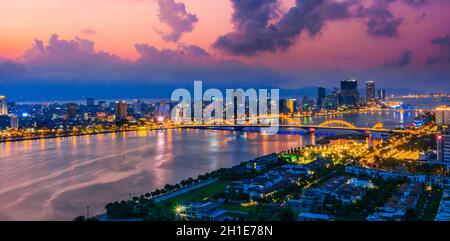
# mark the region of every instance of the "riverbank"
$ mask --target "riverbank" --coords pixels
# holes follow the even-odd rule
[[[161,130],[173,129],[177,129],[179,127],[165,127],[161,128],[150,128],[142,129],[142,130],[138,128],[136,129],[122,130],[111,130],[98,132],[86,133],[71,133],[55,135],[46,136],[32,137],[21,138],[9,139],[5,140],[1,138],[0,143],[17,142],[28,141],[33,140],[52,139],[69,137],[84,136],[92,136],[104,134],[121,133],[136,132],[144,130],[146,131]]]

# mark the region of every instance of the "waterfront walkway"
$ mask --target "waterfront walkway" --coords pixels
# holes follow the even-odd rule
[[[211,180],[200,182],[196,184],[186,187],[184,187],[180,189],[173,192],[167,193],[154,198],[150,199],[156,203],[158,203],[180,195],[200,188],[213,183],[217,181],[219,179],[211,179]],[[99,214],[101,215],[94,216],[94,218],[100,221],[140,221],[142,220],[138,218],[124,219],[114,219],[109,217],[105,214]]]
[[[191,191],[205,186],[213,183],[217,181],[219,179],[211,179],[211,180],[200,182],[196,184],[186,187],[180,189],[176,191],[165,194],[162,195],[151,199],[152,200],[156,203],[167,200],[169,199],[177,196]]]

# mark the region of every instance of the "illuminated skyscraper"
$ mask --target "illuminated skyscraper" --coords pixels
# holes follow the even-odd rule
[[[326,96],[326,89],[322,87],[318,87],[318,91],[317,104],[317,109],[319,110],[323,108],[324,107],[324,103]]]
[[[126,101],[116,101],[115,104],[115,116],[116,120],[122,120],[126,119],[128,114],[127,111],[127,105]]]
[[[0,96],[0,115],[8,115],[8,113],[7,100],[5,96]]]
[[[378,92],[378,98],[381,102],[382,101],[386,100],[386,90],[384,89],[379,89]]]
[[[443,105],[445,106],[440,106],[436,107],[435,111],[436,115],[436,122],[437,126],[441,127],[444,126],[449,126],[450,124],[450,106],[447,106]]]
[[[69,119],[75,119],[77,115],[77,111],[78,107],[77,104],[73,103],[68,103],[67,106],[67,111]]]
[[[17,116],[13,115],[10,115],[10,125],[11,129],[16,130],[19,128],[19,124]]]
[[[353,107],[357,105],[359,101],[359,93],[358,84],[356,79],[349,79],[347,80],[342,80],[341,83],[341,104],[346,106]]]
[[[281,99],[279,104],[280,112],[286,114],[291,114],[297,111],[297,107],[296,109],[297,104],[297,100],[295,99]]]
[[[437,144],[438,150],[437,149],[438,160],[444,162],[450,162],[450,131],[447,130],[442,133],[438,133],[436,136],[437,140]]]
[[[95,106],[95,102],[94,98],[87,98],[87,102],[86,102],[88,107],[92,107]]]
[[[375,100],[375,82],[373,81],[370,81],[366,82],[366,101],[367,103],[376,101]]]
[[[133,103],[133,114],[138,115],[140,115],[142,110],[142,101],[140,100],[135,100]]]

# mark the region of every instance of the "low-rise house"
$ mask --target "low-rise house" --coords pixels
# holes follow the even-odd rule
[[[413,209],[417,207],[421,192],[422,188],[420,184],[414,183],[412,184],[402,184],[383,207],[378,208],[375,213],[372,214],[367,217],[366,220],[371,221],[404,221],[406,212],[409,209]]]
[[[346,173],[350,174],[359,175],[366,175],[375,178],[381,178],[384,180],[395,180],[406,179],[410,182],[415,183],[424,183],[428,180],[426,175],[414,174],[399,172],[395,172],[380,170],[369,168],[365,168],[357,166],[347,166],[345,169]]]
[[[278,160],[278,156],[275,154],[271,154],[269,155],[263,156],[251,161],[247,162],[246,167],[248,169],[252,169],[257,171],[258,172],[262,171],[270,165],[277,162]]]
[[[299,212],[314,212],[319,210],[323,205],[327,196],[330,194],[328,193],[323,191],[323,190],[315,188],[309,188],[304,190],[300,199],[294,199],[290,200],[285,204],[293,210]]]
[[[230,218],[226,215],[226,210],[221,209],[223,203],[212,201],[207,201],[205,202],[183,203],[177,206],[176,210],[176,214],[180,219],[189,220],[214,221],[224,221]]]
[[[443,190],[443,194],[441,199],[439,207],[438,212],[435,218],[435,221],[450,221],[450,188],[448,187]]]

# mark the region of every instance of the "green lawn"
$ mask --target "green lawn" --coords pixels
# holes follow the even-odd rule
[[[220,181],[218,181],[213,183],[197,189],[190,192],[186,193],[180,195],[161,202],[161,204],[170,203],[174,204],[185,202],[195,202],[204,200],[213,196],[216,194],[224,192],[226,187],[228,184],[228,182]]]

